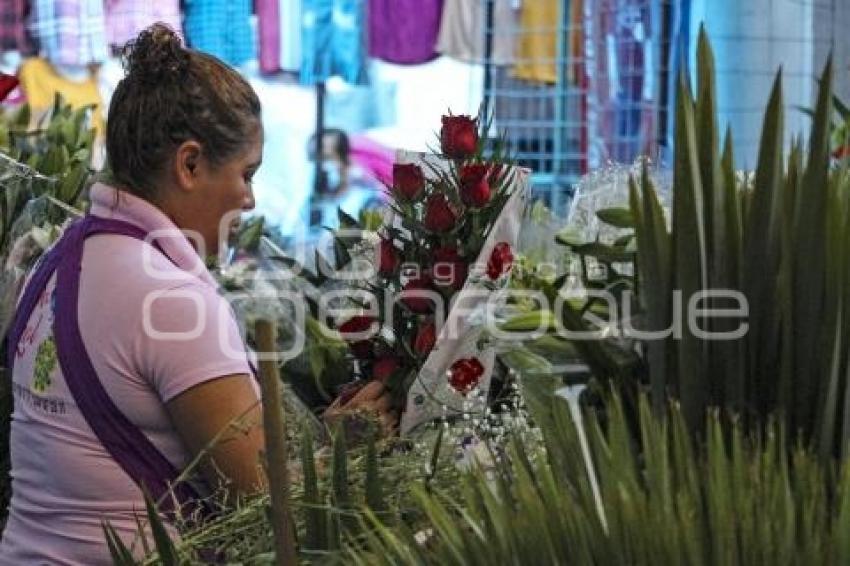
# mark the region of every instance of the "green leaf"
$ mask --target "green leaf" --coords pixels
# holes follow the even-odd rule
[[[112,561],[114,566],[136,566],[137,563],[131,552],[124,543],[114,528],[108,523],[103,523],[102,526]]]
[[[625,263],[633,261],[635,254],[616,247],[596,242],[589,243],[573,247],[573,251],[580,255],[590,256],[604,262],[617,263]]]
[[[164,566],[179,566],[179,560],[176,548],[167,531],[160,516],[155,507],[154,503],[147,493],[145,495],[145,503],[148,519],[152,533],[160,563]]]
[[[379,471],[379,466],[377,444],[379,433],[376,426],[372,426],[367,442],[366,453],[365,494],[365,499],[367,507],[377,514],[379,514],[387,510],[387,503],[384,496],[381,478]]]
[[[353,229],[362,230],[363,228],[361,224],[355,219],[344,211],[343,211],[341,207],[338,207],[337,212],[340,228],[345,229]]]
[[[838,95],[833,95],[833,103],[835,108],[838,112],[841,117],[845,122],[850,120],[850,109],[843,102]],[[812,117],[814,114],[812,111]]]
[[[21,106],[16,115],[13,124],[19,128],[27,128],[31,120],[31,108],[29,103],[25,103],[25,104]]]
[[[582,237],[580,233],[574,228],[567,228],[556,235],[555,238],[556,243],[570,247],[575,247],[588,243]]]
[[[303,501],[305,508],[305,524],[306,538],[304,544],[305,548],[313,550],[328,550],[328,544],[326,528],[328,523],[325,511],[319,507],[322,505],[315,462],[313,436],[312,431],[308,425],[302,426],[301,457],[304,490]]]
[[[794,278],[792,287],[793,305],[793,323],[795,328],[794,359],[794,373],[797,386],[794,392],[794,403],[789,408],[793,410],[792,426],[811,430],[812,422],[819,411],[818,401],[822,401],[826,393],[824,381],[816,378],[820,371],[828,371],[819,363],[826,356],[820,348],[824,313],[822,304],[804,299],[814,293],[819,296],[823,293],[825,282],[825,239],[830,151],[829,142],[829,122],[832,111],[833,64],[831,55],[825,66],[820,86],[810,141],[809,158],[803,177],[803,183],[796,197],[796,208],[794,218],[793,266]]]
[[[596,214],[600,220],[608,224],[617,228],[634,228],[634,219],[631,212],[628,208],[609,208],[605,209],[597,210]]]
[[[703,186],[699,168],[699,161],[693,106],[687,78],[683,72],[679,77],[679,86],[677,92],[676,133],[675,139],[676,147],[673,184],[673,242],[674,288],[681,291],[683,297],[688,299],[707,288],[706,269],[707,265],[705,240]],[[707,364],[705,343],[688,331],[684,331],[678,344],[676,360],[679,383],[678,395],[681,399],[684,416],[693,430],[698,430],[702,424],[703,413],[709,399],[709,389],[705,371]]]

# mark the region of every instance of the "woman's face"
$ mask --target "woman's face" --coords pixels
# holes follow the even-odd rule
[[[206,249],[200,250],[204,256],[215,255],[238,225],[241,213],[254,207],[254,199],[251,180],[262,162],[263,134],[262,127],[258,125],[253,131],[242,150],[222,163],[213,165],[203,158],[199,160],[194,180],[195,186],[187,200],[182,203],[174,219],[182,229],[200,234]]]

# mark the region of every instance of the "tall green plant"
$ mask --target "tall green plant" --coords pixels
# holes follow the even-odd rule
[[[778,410],[786,417],[788,429],[817,445],[824,456],[847,445],[850,413],[846,400],[848,358],[847,327],[850,310],[845,298],[848,282],[847,196],[850,188],[846,171],[829,167],[829,122],[833,109],[831,59],[822,74],[808,151],[795,144],[785,158],[782,77],[778,73],[767,105],[755,171],[750,181],[738,179],[732,162],[733,144],[728,134],[722,151],[717,133],[713,57],[705,31],[700,34],[698,53],[698,95],[694,100],[683,76],[678,89],[676,153],[671,231],[659,230],[652,189],[645,179],[631,190],[631,208],[636,227],[640,280],[638,291],[653,329],[667,328],[674,321],[666,307],[672,289],[681,291],[686,302],[702,289],[740,290],[748,301],[747,334],[741,340],[707,341],[695,337],[686,326],[682,338],[648,345],[652,391],[656,400],[671,392],[681,399],[685,418],[692,427],[699,426],[705,408],[716,404],[761,417]],[[732,328],[731,321],[700,321],[701,328],[718,332]],[[706,306],[723,309],[726,305],[716,300]],[[669,363],[663,373],[653,366]],[[669,240],[674,253],[666,251]]]
[[[599,218],[620,228],[633,226],[636,243],[634,286],[638,297],[641,330],[656,334],[642,342],[643,360],[628,367],[629,358],[609,342],[578,342],[573,344],[599,379],[615,378],[622,384],[646,378],[655,408],[660,411],[669,394],[681,401],[683,415],[692,430],[700,431],[707,407],[724,407],[742,415],[746,422],[758,426],[769,413],[784,417],[788,431],[817,447],[822,456],[845,454],[850,446],[850,235],[850,176],[846,166],[831,165],[829,140],[834,101],[831,58],[823,70],[807,149],[796,138],[787,152],[784,142],[784,108],[781,73],[777,73],[766,108],[755,170],[744,175],[735,170],[733,138],[728,130],[722,143],[717,119],[714,59],[707,35],[702,29],[698,41],[696,96],[691,93],[689,80],[683,73],[678,80],[671,216],[669,224],[645,166],[640,178],[629,181],[629,210],[600,210]],[[739,291],[747,301],[742,318],[705,317],[695,319],[700,331],[728,334],[726,339],[705,339],[691,327],[690,309],[737,309],[740,305],[727,291]],[[564,242],[579,254],[604,251],[602,262],[616,256],[619,262],[631,261],[628,235],[609,246]],[[561,325],[570,330],[586,330],[590,324],[580,316],[588,306],[564,309]],[[728,333],[746,324],[745,336],[729,340]],[[724,291],[692,304],[701,291]],[[560,279],[548,291],[550,299],[557,295]]]

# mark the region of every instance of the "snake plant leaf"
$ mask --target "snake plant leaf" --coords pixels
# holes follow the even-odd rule
[[[748,335],[749,353],[748,374],[756,379],[755,389],[760,391],[768,385],[763,381],[773,379],[778,369],[775,356],[779,339],[778,329],[775,275],[779,265],[779,233],[780,225],[783,142],[782,135],[784,117],[783,113],[782,76],[779,72],[775,80],[765,115],[746,229],[742,281],[742,288],[749,303],[750,317],[750,327]],[[766,395],[754,400],[763,409],[775,402]]]
[[[679,76],[677,93],[676,144],[673,184],[673,274],[674,288],[688,300],[707,288],[703,187],[700,175],[693,103],[686,75],[682,72]],[[675,361],[679,379],[676,390],[681,400],[684,414],[689,424],[695,430],[701,427],[703,411],[707,403],[709,390],[706,373],[706,344],[689,330],[683,331],[677,348]]]
[[[832,100],[833,66],[831,55],[824,68],[812,128],[808,159],[801,189],[797,194],[793,230],[794,235],[793,250],[793,323],[795,330],[794,352],[795,384],[794,396],[795,402],[789,407],[792,411],[794,426],[808,429],[817,411],[814,404],[822,395],[817,386],[823,382],[815,378],[823,352],[819,348],[822,332],[823,305],[818,301],[806,300],[810,295],[821,296],[825,286],[825,240],[829,161],[830,157],[829,136],[829,120],[833,110]]]

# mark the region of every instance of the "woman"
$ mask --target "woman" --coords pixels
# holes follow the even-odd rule
[[[106,146],[112,182],[92,187],[90,214],[70,227],[37,266],[25,288],[9,337],[15,408],[11,429],[12,503],[0,550],[1,564],[87,564],[110,563],[101,523],[108,522],[129,545],[135,541],[136,514],[145,511],[141,485],[160,502],[165,512],[203,510],[198,498],[223,481],[231,494],[246,494],[263,487],[263,475],[258,464],[263,445],[259,394],[232,312],[203,265],[203,256],[216,253],[240,211],[254,207],[250,181],[261,163],[263,136],[258,98],[246,81],[214,57],[183,48],[176,34],[164,26],[155,24],[125,49],[126,75],[113,95],[108,116]],[[385,411],[389,400],[377,383],[362,390],[347,406]],[[181,481],[169,492],[181,471],[200,454],[203,486]]]

